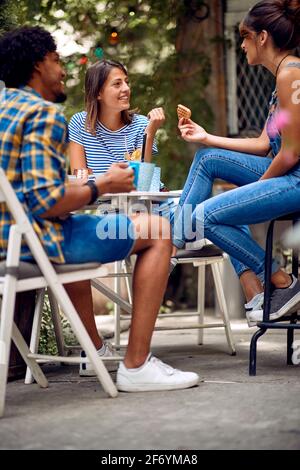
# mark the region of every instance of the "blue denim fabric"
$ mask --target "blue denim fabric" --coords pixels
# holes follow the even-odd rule
[[[99,216],[86,214],[73,215],[63,222],[64,241],[62,243],[62,249],[66,263],[70,264],[94,262],[106,263],[124,259],[132,250],[135,241],[133,224],[127,216],[123,215],[111,215]],[[110,227],[112,233],[104,239],[100,238],[100,228],[107,233]]]
[[[276,135],[269,136],[270,143],[272,150],[272,154],[274,158],[279,152],[281,148],[281,136],[280,134],[276,134]]]
[[[275,89],[272,94],[271,99],[269,103],[269,112],[266,125],[266,130],[269,138],[272,154],[274,158],[279,152],[281,148],[281,141],[282,143],[280,131],[278,129],[276,124],[276,120],[274,120],[274,117],[278,111],[278,103],[277,90]]]
[[[170,219],[172,228],[174,245],[180,248],[188,241],[193,241],[205,237],[211,240],[229,254],[234,267],[239,277],[245,270],[252,269],[263,282],[264,279],[264,251],[252,238],[247,224],[253,224],[263,222],[299,210],[300,184],[300,163],[283,176],[262,181],[258,181],[272,162],[272,158],[260,157],[254,155],[213,148],[200,150],[196,154],[192,165],[177,209]],[[280,152],[282,142],[279,130],[274,133],[273,115],[278,111],[278,98],[276,88],[272,94],[269,106],[269,114],[266,126],[273,158]],[[241,187],[210,199],[214,178],[222,179]],[[272,272],[277,272],[278,264],[273,260]],[[193,238],[186,238],[187,227]],[[299,67],[299,63],[291,63],[286,66]]]
[[[169,220],[174,217],[174,212],[176,211],[179,198],[168,198],[168,199],[161,201],[153,201],[152,204],[152,213],[159,216],[167,218]]]
[[[273,159],[219,149],[204,149],[197,152],[181,197],[175,216],[172,220],[174,243],[177,247],[182,247],[187,240],[182,234],[180,218],[190,203],[192,210],[192,229],[195,233],[195,239],[206,237],[230,254],[232,263],[239,277],[246,269],[252,269],[262,280],[264,275],[264,251],[257,243],[252,240],[250,232],[246,224],[252,224],[262,222],[299,209],[300,187],[300,172],[299,165],[285,176],[257,182],[265,172],[271,163]],[[211,195],[214,178],[220,178],[241,187],[208,199]],[[275,261],[273,267],[273,273],[279,268]]]

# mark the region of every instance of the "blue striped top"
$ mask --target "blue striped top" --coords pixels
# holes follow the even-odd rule
[[[116,131],[112,131],[106,128],[103,124],[98,121],[96,127],[96,135],[93,135],[85,129],[86,112],[82,111],[72,116],[69,125],[69,137],[70,141],[76,142],[84,147],[87,165],[95,174],[100,174],[108,170],[111,164],[124,161],[126,152],[132,153],[134,150],[142,148],[143,137],[145,129],[149,122],[146,116],[135,114],[131,123]],[[154,141],[153,148],[153,153],[157,153],[157,147]]]

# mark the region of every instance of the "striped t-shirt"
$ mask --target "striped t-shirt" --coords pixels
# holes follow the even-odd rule
[[[82,111],[72,116],[69,125],[69,137],[70,141],[76,142],[84,147],[87,165],[95,174],[100,174],[108,170],[111,164],[124,161],[126,152],[132,153],[134,150],[142,148],[143,138],[144,132],[149,122],[146,116],[135,114],[131,123],[116,131],[112,131],[106,128],[103,124],[98,121],[96,127],[96,135],[93,135],[85,129],[86,112]],[[155,142],[153,148],[153,153],[157,153],[157,147]]]

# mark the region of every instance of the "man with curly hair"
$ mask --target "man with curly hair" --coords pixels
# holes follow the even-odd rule
[[[0,37],[0,79],[6,84],[0,95],[0,163],[30,219],[51,261],[57,263],[82,263],[96,261],[104,263],[122,259],[132,253],[138,254],[133,281],[134,289],[132,323],[127,351],[124,360],[119,366],[117,374],[117,387],[123,391],[169,390],[190,387],[198,383],[198,374],[175,370],[149,354],[150,344],[155,322],[167,282],[171,248],[169,224],[166,220],[157,216],[143,214],[131,219],[123,215],[98,216],[85,214],[72,216],[68,213],[95,201],[101,193],[127,192],[133,189],[133,172],[126,163],[114,164],[105,174],[98,177],[94,183],[79,184],[68,184],[66,172],[67,124],[63,115],[54,103],[62,103],[66,98],[64,87],[65,72],[60,62],[55,43],[50,33],[39,27],[21,27]],[[90,282],[86,281],[65,286],[100,356],[108,357],[115,355],[108,343],[103,343],[97,332],[94,318]],[[0,204],[0,260],[6,256],[8,234],[12,219],[5,206]],[[116,236],[101,240],[97,233],[100,224],[113,224],[117,229]],[[33,261],[28,247],[24,244],[22,248],[22,260]],[[81,375],[92,375],[91,366],[87,363],[81,366]],[[150,234],[154,223],[159,227],[158,237],[154,240]],[[147,238],[136,235],[148,233]]]

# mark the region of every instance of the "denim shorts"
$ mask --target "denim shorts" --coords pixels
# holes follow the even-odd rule
[[[101,216],[85,214],[71,215],[69,218],[62,222],[64,238],[61,246],[67,264],[95,262],[106,263],[121,260],[127,257],[132,250],[135,241],[134,226],[132,222],[127,216],[118,214]]]

